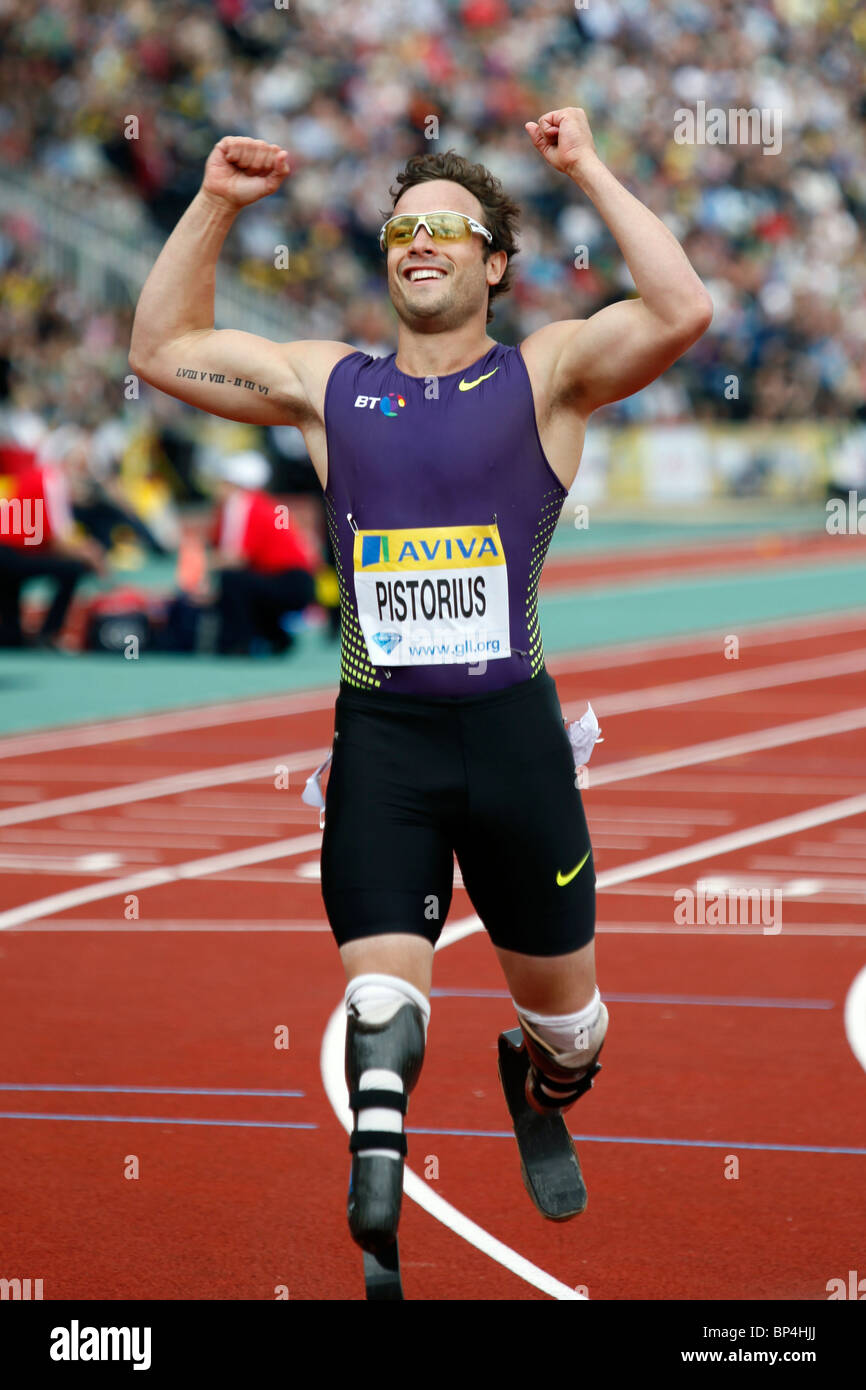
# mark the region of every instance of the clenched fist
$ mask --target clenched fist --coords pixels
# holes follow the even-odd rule
[[[587,117],[582,108],[564,108],[543,114],[537,122],[527,122],[525,127],[539,152],[551,166],[561,172],[574,176],[587,164],[598,159]]]
[[[277,146],[263,141],[241,136],[226,136],[215,146],[207,161],[202,187],[203,191],[235,208],[251,204],[275,192],[289,174],[288,153]]]

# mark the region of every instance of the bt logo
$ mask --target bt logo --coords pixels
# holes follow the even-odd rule
[[[367,408],[374,409],[377,403],[382,413],[389,417],[395,417],[398,413],[397,407],[404,407],[406,403],[404,398],[395,392],[383,397],[375,397],[363,395],[358,395],[354,403],[355,408]]]

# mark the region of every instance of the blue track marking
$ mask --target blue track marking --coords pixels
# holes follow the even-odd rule
[[[722,1148],[730,1151],[745,1150],[866,1156],[866,1148],[764,1143],[745,1141],[717,1141],[636,1136],[609,1136],[586,1134],[572,1134],[576,1142],[590,1142],[700,1148]],[[56,1114],[29,1112],[0,1112],[0,1119],[69,1121],[80,1122],[148,1123],[167,1125],[187,1125],[311,1130],[320,1128],[316,1123],[171,1117]],[[484,1131],[464,1129],[407,1127],[405,1133],[428,1136],[513,1139],[513,1131]]]
[[[742,1141],[720,1141],[624,1136],[607,1136],[588,1134],[572,1134],[571,1138],[577,1142],[590,1142],[701,1148],[723,1148],[732,1152],[738,1149],[787,1152],[866,1156],[866,1148],[763,1143]],[[498,1138],[514,1139],[513,1131],[485,1131],[458,1129],[416,1128],[406,1126],[406,1134],[441,1136]]]
[[[140,1094],[181,1095],[300,1098],[306,1094],[302,1091],[264,1090],[131,1086],[110,1086],[71,1084],[60,1084],[0,1083],[0,1091],[68,1093]]]
[[[717,996],[663,995],[605,992],[602,998],[608,1002],[706,1006],[828,1010],[835,1007],[834,1001],[815,999],[761,998]],[[453,988],[432,988],[431,997],[481,998],[512,999],[508,991]]]
[[[170,1116],[153,1117],[149,1116],[87,1115],[35,1112],[0,1112],[0,1119],[19,1120],[46,1120],[57,1121],[161,1124],[167,1126],[187,1125],[237,1127],[251,1127],[273,1129],[295,1129],[312,1130],[320,1128],[316,1123],[302,1122],[191,1118]]]

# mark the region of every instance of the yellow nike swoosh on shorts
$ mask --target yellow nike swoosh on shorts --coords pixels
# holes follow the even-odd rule
[[[557,872],[557,877],[556,881],[558,886],[566,886],[577,874],[583,866],[589,857],[590,851],[589,849],[584,856],[574,869],[569,874],[565,875],[560,871]]]
[[[496,373],[500,369],[497,367],[491,372],[481,376],[471,383],[467,383],[461,379],[458,390],[462,391],[467,391],[472,389],[476,386]]]

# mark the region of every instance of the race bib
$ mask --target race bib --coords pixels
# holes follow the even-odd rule
[[[360,625],[373,666],[398,666],[469,663],[511,656],[509,620],[507,567],[497,524],[482,526],[444,527],[355,532],[353,554],[355,589]]]

